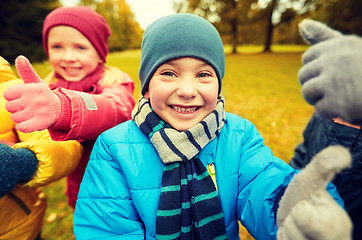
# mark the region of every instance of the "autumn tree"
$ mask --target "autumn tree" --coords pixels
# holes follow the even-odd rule
[[[10,62],[12,63],[18,55],[25,55],[32,61],[39,61],[47,58],[42,46],[42,27],[44,19],[48,13],[60,5],[59,0],[12,0],[2,4],[0,8],[0,30],[1,34],[0,41],[0,55]]]
[[[193,13],[199,15],[203,17],[215,25],[218,30],[224,39],[232,45],[232,52],[235,53],[237,52],[237,46],[239,43],[239,29],[241,25],[247,25],[250,21],[250,16],[249,12],[252,4],[258,0],[241,0],[243,1],[235,0],[187,0],[189,1],[179,2],[176,6],[178,12],[186,12]]]
[[[269,51],[272,43],[274,28],[281,23],[285,22],[289,22],[298,15],[310,10],[321,0],[266,0],[262,1],[258,0],[186,0],[178,4],[178,11],[183,12],[191,12],[202,16],[214,24],[225,39],[225,35],[229,37],[227,42],[231,43],[233,47],[233,51],[235,54],[237,45],[242,41],[248,39],[252,39],[254,43],[260,43],[263,39],[264,51]],[[260,35],[262,28],[264,37]]]
[[[109,26],[110,26],[112,33],[109,39],[109,43],[108,44],[110,52],[125,50],[126,49],[139,48],[141,44],[142,36],[143,32],[139,24],[135,19],[135,17],[125,0],[105,0],[101,1],[93,0],[82,0],[81,3],[83,5],[92,7],[94,9],[106,19]]]
[[[270,52],[271,50],[272,39],[274,26],[273,21],[273,14],[275,10],[278,3],[278,0],[271,0],[269,5],[267,6],[265,12],[266,10],[266,32],[265,39],[264,52]]]
[[[265,33],[264,52],[270,52],[273,38],[273,34],[275,27],[281,24],[286,23],[290,23],[299,15],[304,14],[314,9],[319,5],[321,0],[268,0],[263,2],[265,6],[262,4],[259,5],[259,15],[264,17],[259,19],[265,23]]]
[[[300,9],[288,9],[282,13],[280,21],[277,25],[275,42],[280,43],[296,43],[298,44],[305,43],[300,36],[298,29],[298,24],[302,19],[309,18],[325,23],[331,27],[345,34],[357,34],[362,36],[362,0],[321,0],[317,1],[314,1],[313,4]]]
[[[331,27],[336,29],[340,31],[345,34],[356,34],[362,36],[362,0],[322,0],[316,8],[311,14],[312,18],[320,21],[325,23]]]

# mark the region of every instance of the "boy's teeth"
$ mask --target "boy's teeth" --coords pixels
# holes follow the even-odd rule
[[[197,107],[193,107],[187,108],[177,106],[173,106],[173,109],[178,112],[183,113],[190,113],[195,112],[196,108]]]

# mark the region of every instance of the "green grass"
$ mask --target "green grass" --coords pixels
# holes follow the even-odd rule
[[[238,48],[241,54],[234,55],[230,54],[230,47],[226,46],[226,72],[223,82],[222,92],[226,100],[226,111],[234,113],[248,119],[256,125],[268,146],[272,149],[275,155],[288,162],[293,154],[293,149],[302,139],[302,132],[314,109],[302,99],[300,86],[297,80],[297,72],[301,65],[301,53],[305,50],[305,46],[273,46],[274,53],[261,53],[262,48],[250,46]],[[44,192],[48,197],[48,207],[44,223],[42,236],[45,240],[62,239],[70,240],[74,238],[72,231],[72,210],[67,204],[65,193],[65,178],[44,188]],[[135,99],[138,100],[140,96],[140,86],[138,78],[138,68],[140,60],[140,50],[134,50],[110,54],[107,60],[109,65],[116,66],[129,73],[135,82]],[[33,64],[40,76],[44,77],[51,69],[49,63],[48,62]],[[249,235],[244,239],[252,239]]]
[[[228,55],[226,59],[226,74],[223,83],[223,88],[222,92],[226,99],[226,111],[234,113],[248,119],[255,124],[264,138],[267,145],[273,150],[274,154],[286,161],[291,157],[293,147],[300,141],[301,132],[314,109],[302,99],[300,86],[297,80],[297,72],[301,65],[300,60],[300,53],[264,53],[266,54]]]

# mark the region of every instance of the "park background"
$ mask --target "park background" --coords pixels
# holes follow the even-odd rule
[[[254,123],[265,140],[265,144],[271,148],[276,156],[287,162],[292,157],[295,146],[302,141],[302,133],[313,111],[313,107],[307,104],[303,99],[297,77],[298,70],[301,66],[301,55],[308,47],[299,36],[298,24],[302,19],[309,18],[323,22],[344,33],[362,35],[362,0],[356,0],[191,0],[172,0],[175,12],[192,12],[205,18],[215,25],[223,39],[226,55],[226,72],[223,82],[222,93],[225,97],[226,110],[248,119]],[[42,23],[46,15],[53,9],[62,5],[60,0],[14,0],[3,4],[0,10],[0,55],[13,64],[14,59],[21,54],[27,56],[33,64],[40,77],[44,77],[53,70],[42,47],[41,36]],[[138,68],[140,60],[140,47],[143,31],[134,14],[125,0],[80,0],[79,5],[90,6],[105,17],[112,30],[112,35],[109,40],[110,53],[107,59],[107,64],[118,67],[129,74],[135,81],[135,89],[134,96],[137,101],[140,96],[140,86],[138,78]],[[65,193],[65,178],[43,188],[48,200],[48,207],[44,222],[42,236],[44,240],[53,240],[74,239],[72,228],[73,211],[67,204]],[[241,227],[241,239],[253,239],[244,231]]]

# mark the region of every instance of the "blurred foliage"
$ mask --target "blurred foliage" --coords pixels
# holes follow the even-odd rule
[[[175,10],[179,12],[191,12],[205,18],[214,24],[218,30],[225,44],[230,44],[234,53],[237,53],[237,45],[248,44],[264,44],[264,51],[270,50],[271,44],[305,44],[299,35],[298,24],[303,18],[310,18],[318,20],[345,33],[354,33],[362,36],[362,0],[174,0]],[[42,39],[41,35],[43,19],[53,9],[61,5],[59,0],[13,0],[3,4],[0,9],[0,30],[1,34],[0,45],[0,55],[12,63],[17,56],[21,54],[26,55],[32,62],[46,59],[46,55],[42,47]],[[140,48],[143,31],[125,0],[80,0],[80,5],[90,6],[105,17],[112,31],[109,41],[110,52],[122,51],[128,49]]]
[[[233,53],[236,53],[238,44],[264,44],[264,51],[271,51],[271,44],[304,44],[303,39],[299,36],[298,23],[305,18],[312,18],[323,22],[332,27],[340,30],[345,33],[355,33],[361,35],[362,29],[362,0],[258,0],[183,0],[176,2],[175,7],[178,12],[188,12],[200,15],[213,23],[220,33],[225,44],[229,44],[233,46]]]
[[[326,23],[330,26],[346,34],[356,34],[362,37],[362,0],[328,0],[330,1],[324,0],[311,14],[312,18]]]
[[[1,35],[0,40],[0,55],[11,63],[12,63],[19,54],[25,55],[32,61],[38,61],[47,58],[42,46],[42,26],[45,16],[53,9],[60,5],[59,0],[11,0],[13,1],[2,2],[0,9],[0,31]]]
[[[140,48],[143,32],[139,24],[136,20],[134,15],[125,0],[105,0],[101,1],[95,0],[81,0],[81,5],[90,6],[105,18],[112,31],[112,35],[110,36],[108,45],[109,47],[109,51],[112,52],[120,51],[128,49]]]
[[[289,22],[296,17],[299,12],[306,11],[314,7],[318,0],[271,0],[267,1],[253,0],[184,0],[176,4],[177,12],[189,12],[197,14],[207,19],[215,25],[227,43],[233,45],[233,53],[236,53],[236,46],[240,44],[257,44],[264,43],[264,51],[269,51],[272,43],[273,32],[275,26],[282,22]]]

